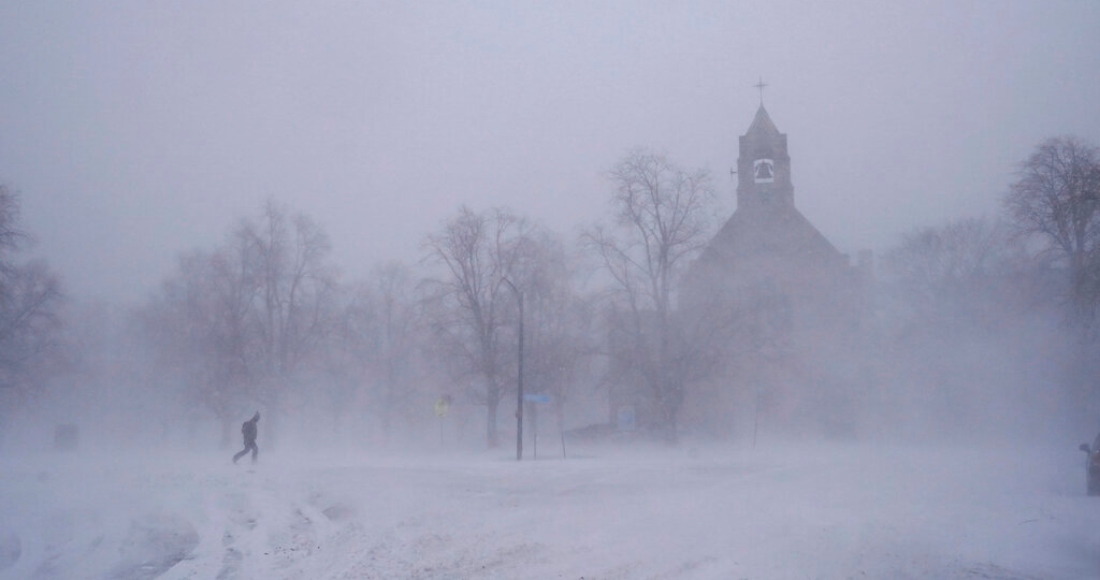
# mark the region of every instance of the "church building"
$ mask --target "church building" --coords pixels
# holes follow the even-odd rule
[[[689,269],[683,285],[680,308],[730,313],[721,323],[731,330],[724,340],[728,344],[714,378],[689,390],[682,413],[682,424],[695,424],[720,436],[756,432],[763,420],[767,429],[785,432],[848,431],[860,372],[851,361],[866,317],[871,269],[870,253],[864,253],[855,266],[796,207],[787,135],[780,132],[761,103],[747,132],[739,138],[737,208]]]

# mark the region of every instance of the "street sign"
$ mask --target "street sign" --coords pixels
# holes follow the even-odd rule
[[[635,409],[631,404],[618,408],[617,416],[619,429],[623,431],[634,431],[636,427],[636,420]]]
[[[524,401],[531,403],[550,403],[550,395],[542,393],[537,393],[535,394],[524,394]]]

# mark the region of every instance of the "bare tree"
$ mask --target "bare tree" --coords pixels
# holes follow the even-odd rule
[[[380,361],[382,381],[380,394],[383,432],[386,437],[390,437],[394,416],[407,407],[413,394],[412,381],[414,374],[413,364],[416,354],[420,322],[416,295],[411,272],[407,266],[398,262],[391,262],[376,268],[374,277],[377,285],[381,326]]]
[[[161,363],[185,375],[195,399],[211,410],[223,427],[223,439],[228,439],[234,416],[245,403],[258,401],[278,409],[283,393],[298,371],[313,360],[333,326],[336,288],[335,272],[327,263],[329,248],[326,234],[305,215],[290,216],[286,210],[270,200],[265,206],[259,223],[244,219],[221,247],[212,252],[195,252],[181,257],[177,271],[164,282],[160,294],[147,305],[143,315],[144,327],[159,348]]]
[[[327,235],[312,219],[303,214],[290,215],[286,208],[269,199],[265,205],[259,222],[243,221],[234,234],[250,246],[245,271],[249,272],[258,290],[258,302],[255,314],[262,338],[263,359],[270,377],[285,377],[293,373],[304,358],[313,353],[329,328],[332,312],[336,273],[327,261],[331,248]]]
[[[463,206],[456,216],[446,223],[441,232],[428,236],[425,242],[426,261],[442,267],[443,273],[438,277],[427,281],[430,321],[439,351],[453,366],[459,376],[471,382],[473,399],[487,407],[487,441],[490,447],[498,445],[497,410],[515,374],[507,375],[513,350],[503,337],[514,315],[515,305],[505,280],[517,275],[522,245],[528,243],[532,227],[527,221],[501,208],[478,214]]]
[[[938,227],[917,228],[905,234],[900,244],[887,252],[883,257],[884,271],[890,282],[891,293],[911,314],[911,320],[926,326],[937,325],[947,332],[950,326],[966,322],[991,322],[997,316],[991,312],[998,306],[1009,259],[1008,242],[1004,228],[978,218],[963,218]]]
[[[258,399],[273,412],[268,414],[268,440],[278,437],[280,419],[285,396],[290,393],[308,364],[315,363],[327,335],[332,331],[337,310],[336,273],[328,260],[331,249],[327,234],[309,217],[300,213],[292,215],[286,207],[268,199],[258,221],[243,219],[232,236],[240,249],[241,270],[245,279],[253,284],[255,299],[251,307],[249,327],[259,335],[254,353]]]
[[[353,417],[359,413],[369,385],[376,381],[379,343],[378,335],[379,319],[377,300],[372,285],[366,282],[356,282],[341,289],[340,310],[321,357],[327,385],[324,389],[332,419],[331,424],[334,433],[339,433],[344,417]]]
[[[581,375],[597,350],[592,332],[593,326],[590,304],[581,298],[575,288],[575,268],[561,241],[555,236],[535,233],[523,249],[523,259],[518,262],[516,277],[525,289],[525,350],[525,391],[535,395],[548,395],[560,430],[564,428],[565,405]],[[536,437],[538,433],[537,416],[541,403],[531,403],[527,408],[532,412],[531,433]]]
[[[938,226],[913,229],[883,255],[879,317],[881,324],[877,342],[869,346],[876,360],[891,361],[881,372],[890,379],[882,381],[886,406],[875,409],[898,425],[934,427],[939,434],[971,436],[1006,419],[1006,400],[1020,403],[1012,412],[1039,414],[1044,401],[1057,400],[1056,377],[1038,379],[1033,375],[1050,365],[1049,355],[1059,338],[1047,326],[1053,309],[1034,303],[1035,278],[1048,272],[1032,268],[1032,262],[1018,251],[1007,228],[984,219],[964,218]]]
[[[614,221],[611,226],[599,226],[584,234],[583,241],[599,257],[604,269],[611,276],[615,308],[626,315],[617,334],[626,345],[619,353],[630,358],[621,367],[636,369],[646,386],[659,414],[659,427],[670,442],[677,438],[677,415],[684,399],[685,377],[683,373],[690,365],[679,364],[685,351],[679,341],[683,334],[672,320],[681,277],[690,262],[707,243],[712,225],[714,196],[709,175],[705,170],[686,171],[663,156],[642,150],[630,152],[610,173],[615,189],[613,200]]]
[[[29,236],[19,228],[20,202],[18,195],[7,187],[0,185],[0,388],[21,399],[42,385],[46,378],[59,369],[64,358],[61,343],[61,310],[63,298],[60,281],[44,261],[37,260],[22,263],[15,255],[31,242]]]
[[[1075,318],[1093,315],[1100,289],[1100,154],[1096,147],[1074,137],[1055,137],[1042,142],[1031,156],[1020,165],[1017,182],[1013,183],[1004,201],[1007,210],[1018,233],[1038,240],[1042,254],[1067,268],[1069,276],[1069,298]]]
[[[209,410],[219,422],[221,445],[230,444],[236,412],[252,396],[255,372],[252,354],[255,350],[254,329],[249,328],[249,313],[255,293],[247,279],[242,276],[240,262],[234,259],[233,247],[213,252],[192,252],[179,257],[176,271],[163,282],[160,289],[138,313],[140,327],[153,349],[159,367],[184,383],[189,398]]]
[[[371,410],[378,419],[384,439],[389,442],[395,420],[409,410],[416,394],[415,383],[418,372],[416,362],[421,340],[419,301],[410,267],[400,262],[388,262],[373,269],[369,280],[353,286],[334,336],[332,354],[340,353],[343,379],[350,380],[355,386],[368,385],[368,389],[357,393],[366,397]]]
[[[52,366],[63,361],[60,342],[61,322],[60,312],[62,297],[59,280],[42,260],[8,266],[4,275],[4,291],[0,297],[0,388],[28,389],[37,386],[57,369]]]

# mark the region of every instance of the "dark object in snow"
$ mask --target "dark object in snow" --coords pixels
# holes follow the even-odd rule
[[[1098,435],[1091,448],[1087,443],[1082,443],[1079,448],[1087,454],[1085,466],[1086,474],[1086,484],[1087,494],[1091,496],[1100,495],[1100,435]]]
[[[258,449],[256,442],[258,431],[257,424],[260,418],[260,413],[256,411],[256,414],[249,420],[243,423],[241,429],[244,441],[244,449],[233,456],[233,463],[236,464],[238,460],[251,450],[253,464],[257,461]]]
[[[58,451],[73,451],[78,447],[79,433],[78,427],[74,424],[62,424],[55,427],[53,442],[54,449]]]

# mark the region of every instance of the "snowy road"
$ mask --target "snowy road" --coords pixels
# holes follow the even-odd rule
[[[989,449],[853,446],[798,447],[578,450],[577,458],[515,462],[500,454],[395,458],[366,456],[323,462],[270,453],[257,468],[205,463],[193,456],[151,466],[135,457],[98,462],[75,456],[47,463],[42,458],[4,459],[0,482],[0,578],[350,579],[355,578],[596,578],[889,578],[1068,579],[1100,577],[1100,498],[1084,497],[1080,453],[1072,449]]]

